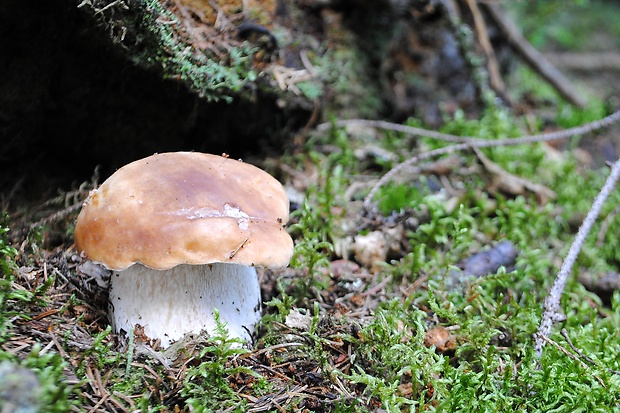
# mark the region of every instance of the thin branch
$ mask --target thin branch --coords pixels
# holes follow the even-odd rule
[[[46,225],[50,223],[58,221],[68,216],[78,209],[82,207],[82,202],[78,202],[68,207],[54,213],[30,225],[29,228],[30,231],[40,226]]]
[[[487,71],[488,69],[490,83],[492,88],[505,99],[507,96],[504,83],[500,73],[499,65],[492,45],[488,33],[486,25],[478,4],[477,0],[465,0],[472,14],[474,23],[477,33],[477,37],[484,52],[487,58]]]
[[[399,132],[415,136],[422,136],[444,141],[459,143],[477,139],[476,137],[465,137],[443,133],[431,130],[410,126],[398,124],[386,121],[378,120],[354,119],[348,120],[338,120],[333,123],[324,123],[317,126],[317,130],[320,132],[324,132],[333,126],[338,127],[345,127],[351,125],[357,125],[374,128]]]
[[[372,188],[364,200],[363,206],[367,211],[371,209],[371,203],[378,190],[393,178],[396,174],[422,160],[441,155],[448,154],[467,149],[474,146],[479,148],[488,147],[506,146],[564,139],[574,136],[579,136],[608,126],[620,120],[620,110],[603,119],[565,130],[521,137],[496,140],[490,140],[473,137],[461,137],[420,128],[401,125],[383,121],[361,120],[360,119],[335,121],[334,126],[339,127],[356,124],[408,133],[413,135],[429,137],[435,139],[453,142],[462,142],[457,144],[441,148],[417,155],[397,165],[379,179]],[[322,124],[318,126],[318,130],[325,130],[332,124]]]
[[[545,56],[554,64],[563,68],[571,70],[588,71],[620,71],[620,53],[616,52],[580,52],[578,53],[565,52],[561,53],[546,53]]]
[[[552,340],[547,337],[544,337],[544,341],[547,342],[555,347],[566,355],[580,364],[584,370],[588,370],[588,365],[581,360],[576,356],[568,351],[568,350]],[[604,389],[606,387],[603,380],[598,376],[594,374],[593,375],[599,382]]]
[[[544,310],[538,332],[534,334],[535,346],[536,353],[540,358],[545,343],[545,339],[549,337],[553,324],[560,319],[561,315],[560,301],[566,282],[585,240],[592,228],[606,199],[614,189],[617,181],[620,177],[620,159],[615,162],[603,187],[596,197],[573,242],[550,291],[544,303]]]
[[[597,366],[599,364],[593,360],[578,349],[572,342],[569,337],[568,332],[566,329],[562,329],[561,332],[562,336],[563,336],[570,346],[582,359],[586,360],[589,364],[593,366]],[[620,375],[620,371],[615,370],[608,368],[603,367],[605,370],[613,374]]]
[[[490,16],[505,35],[512,46],[525,60],[528,64],[548,82],[567,100],[575,106],[583,108],[586,103],[583,97],[576,92],[571,85],[570,81],[557,69],[537,50],[526,40],[512,21],[506,17],[497,4],[489,2],[481,4],[488,10]]]
[[[415,136],[427,137],[433,139],[449,142],[476,144],[489,141],[480,137],[466,136],[461,136],[439,132],[422,128],[398,124],[390,122],[378,120],[356,119],[351,119],[347,120],[338,120],[333,123],[329,122],[318,125],[316,130],[323,132],[332,127],[345,127],[351,125],[357,125],[374,128],[399,132]],[[592,131],[604,128],[616,122],[620,121],[620,111],[617,111],[603,119],[565,130],[502,140],[503,141],[517,142],[512,144],[533,143],[533,142],[565,139],[574,136],[586,134]]]
[[[364,200],[363,204],[365,211],[370,211],[372,207],[372,200],[376,194],[376,193],[383,185],[392,180],[393,177],[402,170],[422,160],[430,158],[435,156],[454,153],[455,152],[466,149],[471,147],[471,144],[467,143],[463,143],[441,148],[420,154],[407,160],[393,168],[379,179],[371,189],[369,193]]]

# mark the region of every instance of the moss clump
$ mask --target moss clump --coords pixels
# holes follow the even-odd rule
[[[249,80],[256,80],[256,74],[251,68],[253,49],[247,45],[232,46],[227,53],[227,59],[218,59],[209,56],[203,51],[193,49],[182,35],[180,19],[168,10],[157,0],[141,0],[146,12],[143,17],[142,25],[158,42],[153,50],[145,49],[144,53],[138,56],[136,60],[148,62],[154,61],[160,64],[165,77],[181,80],[186,83],[202,97],[212,100],[224,99],[231,100],[233,96],[240,93]]]

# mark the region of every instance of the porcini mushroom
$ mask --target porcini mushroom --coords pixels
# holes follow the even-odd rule
[[[113,271],[110,290],[110,318],[115,331],[129,331],[139,323],[147,337],[160,340],[163,348],[190,332],[212,331],[215,325],[213,309],[217,308],[223,321],[228,325],[229,335],[249,341],[261,314],[261,298],[255,265],[274,268],[287,266],[293,251],[292,239],[283,227],[288,219],[289,202],[282,186],[275,178],[255,166],[225,157],[195,152],[160,153],[131,163],[119,169],[88,197],[78,217],[75,230],[75,245],[78,252]]]

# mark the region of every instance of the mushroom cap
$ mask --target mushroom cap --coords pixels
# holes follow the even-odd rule
[[[112,270],[122,271],[137,262],[154,269],[168,269],[181,264],[233,263],[247,265],[257,265],[275,268],[288,265],[293,249],[293,241],[282,225],[288,221],[289,202],[282,185],[268,173],[250,164],[216,155],[192,152],[159,153],[133,162],[119,169],[97,189],[91,192],[78,217],[75,230],[75,246],[80,253]]]

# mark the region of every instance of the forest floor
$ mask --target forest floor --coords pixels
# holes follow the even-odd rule
[[[380,178],[414,155],[445,147],[451,142],[353,123],[341,126],[329,124],[311,130],[304,144],[282,156],[263,159],[259,165],[282,181],[293,205],[288,229],[296,244],[291,266],[282,270],[259,270],[265,313],[254,343],[241,348],[224,330],[188,338],[164,351],[137,332],[128,339],[117,337],[109,326],[104,272],[87,267],[71,242],[74,224],[81,203],[99,183],[96,178],[47,202],[10,211],[0,228],[0,394],[4,403],[0,411],[21,406],[24,412],[128,412],[233,411],[237,412],[554,411],[620,411],[620,237],[620,190],[613,191],[583,249],[561,300],[565,318],[553,330],[540,357],[535,353],[533,336],[539,327],[544,301],[579,226],[610,170],[605,161],[616,161],[620,152],[620,126],[558,142],[457,151],[417,163],[377,187]],[[559,55],[570,43],[573,52],[620,52],[617,37],[587,35],[582,42],[550,29],[531,36],[549,36],[539,45],[587,98],[585,109],[572,108],[528,68],[520,65],[506,84],[524,108],[519,115],[501,105],[490,105],[478,119],[468,119],[459,111],[439,129],[444,134],[498,140],[570,128],[603,118],[620,105],[620,68],[579,69]],[[620,14],[618,7],[603,2],[596,5],[614,17]],[[410,118],[405,125],[421,128],[420,121]],[[575,24],[565,16],[555,26]]]

